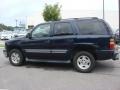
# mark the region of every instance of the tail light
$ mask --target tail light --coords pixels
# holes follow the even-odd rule
[[[115,49],[115,40],[114,39],[110,39],[109,46],[110,49]]]

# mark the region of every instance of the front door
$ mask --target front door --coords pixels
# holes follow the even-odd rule
[[[25,50],[26,56],[30,59],[50,59],[51,58],[50,43],[50,24],[43,24],[39,25],[32,31],[30,36],[32,37],[30,38],[29,38],[23,42],[24,52]]]

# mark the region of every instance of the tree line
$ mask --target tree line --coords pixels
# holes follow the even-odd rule
[[[14,28],[15,27],[9,26],[7,26],[3,24],[0,24],[0,31],[5,30],[13,30]]]
[[[56,21],[61,19],[61,15],[60,10],[61,12],[61,6],[60,6],[57,4],[52,5],[48,5],[46,4],[44,9],[42,15],[45,21]],[[5,30],[13,30],[14,28],[15,27],[4,25],[5,24],[0,24],[0,31]]]

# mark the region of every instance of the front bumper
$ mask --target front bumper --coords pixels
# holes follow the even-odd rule
[[[3,50],[3,55],[4,53],[5,57],[8,57],[7,51],[5,50]]]

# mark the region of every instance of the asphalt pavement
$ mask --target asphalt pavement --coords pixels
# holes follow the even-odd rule
[[[23,66],[19,67],[17,67],[11,66],[7,58],[5,58],[2,52],[3,49],[0,49],[0,89],[13,90],[120,90],[120,60],[116,61],[111,60],[105,61],[100,61],[96,63],[96,67],[94,71],[91,73],[80,73],[76,72],[70,64],[61,64],[43,63],[27,62],[27,64]]]

